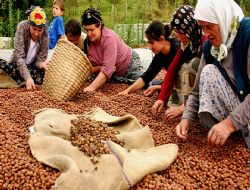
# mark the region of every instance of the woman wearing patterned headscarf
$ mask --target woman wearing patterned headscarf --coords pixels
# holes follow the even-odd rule
[[[181,46],[178,51],[174,59],[170,65],[166,74],[164,78],[164,82],[161,88],[161,91],[157,101],[155,103],[152,108],[153,115],[155,115],[163,109],[164,103],[168,101],[172,93],[177,80],[178,80],[178,72],[183,69],[187,68],[187,64],[183,64],[192,61],[188,65],[192,65],[192,63],[199,63],[199,59],[201,55],[202,42],[207,38],[202,35],[202,31],[196,19],[193,18],[194,14],[194,11],[192,7],[187,5],[182,5],[177,9],[173,15],[171,23],[171,29],[175,32],[177,39],[181,42]],[[184,111],[184,107],[183,100],[176,103],[183,105],[175,107],[170,107],[165,113],[164,120],[167,121],[175,118],[181,115]],[[185,101],[186,96],[185,94],[184,101]],[[189,89],[186,93],[190,92]],[[184,78],[183,76],[180,77]]]
[[[198,115],[202,124],[210,129],[207,138],[209,144],[215,146],[220,146],[224,145],[229,136],[236,131],[240,131],[249,149],[250,145],[250,94],[250,30],[250,17],[245,17],[240,7],[232,0],[199,0],[196,7],[195,13],[195,17],[203,28],[208,37],[208,41],[204,45],[203,50],[203,54],[193,90],[189,96],[184,114],[180,123],[176,127],[177,136],[181,139],[185,140],[189,129],[190,121],[195,120]]]
[[[43,9],[39,7],[33,7],[32,10],[28,11],[29,15],[28,20],[20,22],[17,26],[14,42],[14,51],[12,57],[11,62],[9,63],[1,59],[0,68],[13,79],[15,80],[18,85],[24,82],[26,86],[27,90],[35,90],[35,84],[42,84],[44,75],[44,70],[46,70],[49,62],[47,61],[48,49],[48,36],[45,30],[46,20],[46,15]]]

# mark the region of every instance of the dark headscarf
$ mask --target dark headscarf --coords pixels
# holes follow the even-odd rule
[[[95,9],[91,7],[87,9],[86,9],[83,14],[81,18],[82,24],[83,25],[90,25],[95,24],[102,23],[102,18],[100,12]]]
[[[186,5],[182,5],[177,9],[173,15],[173,17],[171,23],[171,28],[174,29],[183,34],[190,39],[190,49],[194,54],[194,52],[198,52],[201,44],[202,38],[202,30],[196,19],[194,19],[194,9],[190,6]]]

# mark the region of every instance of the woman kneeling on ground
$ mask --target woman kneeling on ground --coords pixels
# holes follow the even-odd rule
[[[165,25],[161,22],[157,20],[155,20],[149,25],[145,32],[147,40],[147,43],[148,47],[155,55],[149,67],[146,72],[142,74],[140,78],[136,80],[133,84],[123,91],[118,94],[121,95],[126,95],[142,88],[146,86],[150,85],[148,89],[144,91],[144,95],[149,96],[153,95],[154,92],[160,88],[159,85],[154,85],[152,86],[150,84],[151,82],[161,70],[163,67],[166,71],[167,70],[175,55],[180,45],[179,41],[174,38],[173,39],[170,35],[171,33],[169,25]]]
[[[113,31],[104,26],[104,24],[100,12],[93,8],[89,8],[85,10],[82,16],[82,24],[87,36],[88,47],[86,52],[92,66],[92,72],[98,75],[91,84],[84,89],[85,92],[90,91],[95,91],[106,83],[106,81],[112,77],[114,79],[123,82],[132,82],[139,78],[142,73],[142,64],[140,60],[139,55],[123,42],[123,40]]]
[[[203,28],[208,37],[203,49],[203,54],[196,79],[194,88],[188,98],[185,110],[181,121],[176,127],[176,132],[178,137],[183,140],[187,139],[189,129],[191,121],[199,118],[203,126],[210,128],[207,139],[209,145],[218,146],[224,145],[229,136],[236,131],[241,131],[246,143],[249,148],[250,146],[250,94],[250,30],[250,17],[244,17],[243,12],[234,0],[199,0],[196,7],[195,13],[195,17]]]
[[[18,24],[14,40],[14,50],[11,61],[10,63],[2,60],[1,59],[0,68],[13,79],[15,80],[18,85],[25,82],[27,90],[35,90],[35,84],[42,84],[45,72],[43,71],[47,70],[49,62],[47,59],[48,53],[48,47],[49,39],[47,33],[45,29],[46,21],[46,15],[43,9],[39,7],[31,7],[33,8],[28,10],[29,18],[27,21],[23,21]]]
[[[163,108],[165,103],[168,103],[170,96],[173,98],[174,86],[178,94],[178,90],[179,92],[177,102],[172,101],[172,105],[174,104],[181,105],[176,107],[171,107],[167,109],[164,116],[164,120],[168,121],[177,117],[181,116],[184,110],[184,104],[186,100],[188,94],[191,90],[192,85],[190,80],[191,70],[197,71],[198,66],[201,55],[203,43],[207,37],[202,35],[202,30],[197,21],[194,17],[194,11],[192,7],[185,5],[181,5],[176,11],[173,15],[171,23],[171,27],[174,31],[178,40],[181,42],[181,46],[180,46],[174,59],[170,65],[164,79],[158,99],[155,103],[152,108],[152,112],[154,116],[158,114]],[[177,85],[177,81],[181,81],[177,78],[183,78],[182,73],[186,73],[182,71],[187,69],[188,74],[184,81],[181,82],[180,85]],[[197,72],[193,72],[194,78]],[[183,93],[181,89],[185,89]],[[191,84],[187,87],[186,89],[187,84]],[[176,86],[180,86],[179,88]]]

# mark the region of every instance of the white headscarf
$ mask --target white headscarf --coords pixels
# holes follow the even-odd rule
[[[198,0],[195,10],[195,13],[194,18],[198,20],[204,21],[216,24],[219,24],[220,32],[222,40],[222,44],[218,47],[214,47],[212,46],[211,50],[211,54],[219,61],[220,61],[226,57],[228,53],[228,50],[231,46],[236,36],[238,27],[241,20],[243,19],[244,15],[242,10],[234,0]]]

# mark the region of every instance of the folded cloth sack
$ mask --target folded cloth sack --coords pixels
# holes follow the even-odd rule
[[[118,117],[110,115],[100,108],[95,108],[89,112],[80,115],[80,117],[87,117],[91,119],[105,123],[110,127],[120,132],[115,138],[125,141],[123,147],[111,141],[104,142],[112,154],[103,154],[100,156],[97,164],[93,164],[88,156],[67,140],[70,136],[71,120],[77,119],[79,115],[70,115],[61,110],[48,108],[35,111],[35,120],[34,124],[30,129],[31,132],[29,142],[32,154],[38,161],[61,171],[61,175],[57,178],[55,184],[51,189],[70,190],[88,189],[91,190],[128,189],[132,187],[145,176],[151,173],[158,172],[166,169],[173,163],[177,156],[178,150],[178,146],[174,144],[167,144],[155,147],[151,132],[148,126],[143,127],[133,115],[126,115],[122,117]]]
[[[0,70],[0,88],[15,88],[19,87],[17,83],[8,75],[1,69]]]

